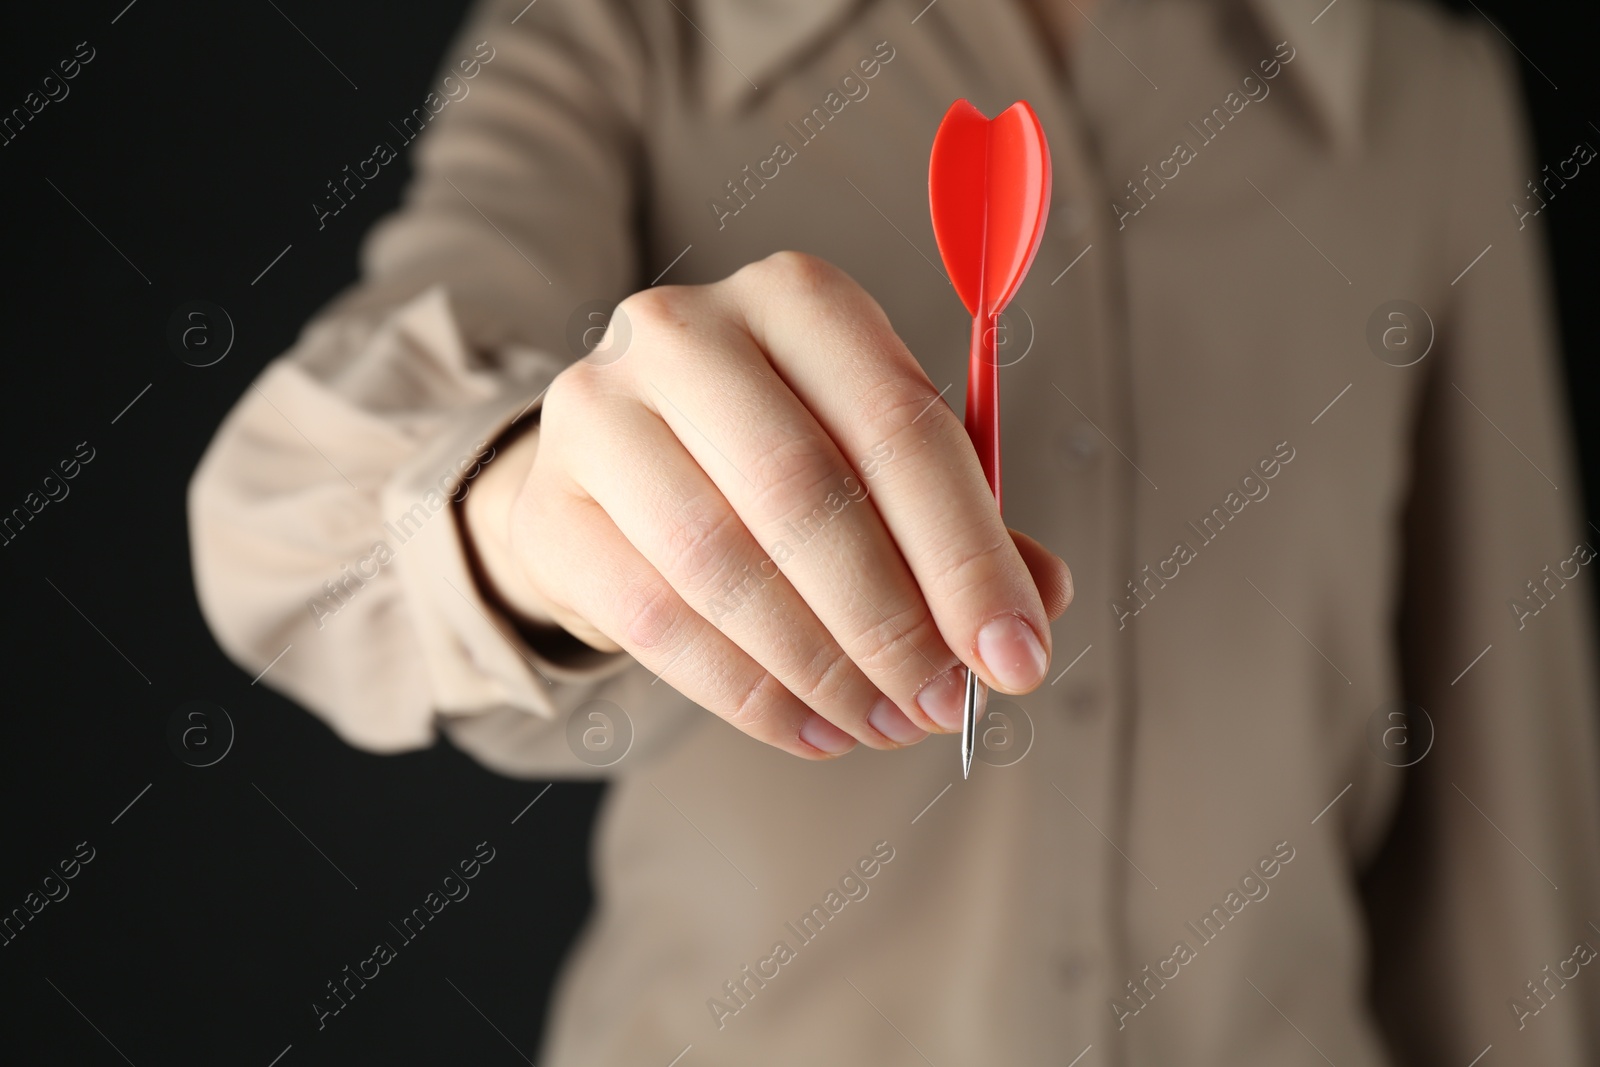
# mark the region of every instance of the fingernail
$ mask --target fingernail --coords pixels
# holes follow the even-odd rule
[[[917,742],[929,735],[917,726],[887,697],[881,697],[868,716],[868,723],[881,734],[898,744],[907,745]]]
[[[820,751],[833,755],[844,753],[857,744],[855,739],[818,714],[812,713],[803,725],[799,733],[801,739]]]
[[[955,731],[961,729],[964,698],[964,669],[958,667],[945,672],[924,686],[917,694],[916,701],[919,707],[929,718],[946,731]]]
[[[1047,668],[1047,656],[1032,628],[1020,618],[1008,615],[991,620],[978,632],[977,651],[984,664],[998,681],[1008,689],[1019,690],[1031,689],[1042,680]]]

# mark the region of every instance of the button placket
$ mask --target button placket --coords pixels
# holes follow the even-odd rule
[[[1084,985],[1093,974],[1094,968],[1092,955],[1088,951],[1078,948],[1070,948],[1059,955],[1056,968],[1057,977],[1063,987],[1071,991],[1076,991]]]
[[[1096,718],[1103,709],[1103,703],[1100,688],[1092,682],[1083,682],[1069,689],[1066,698],[1066,708],[1070,721],[1083,723]]]

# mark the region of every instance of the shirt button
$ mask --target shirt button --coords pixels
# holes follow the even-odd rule
[[[1093,968],[1092,963],[1087,953],[1077,950],[1071,950],[1062,954],[1057,963],[1057,976],[1062,985],[1070,988],[1082,984],[1090,975]]]
[[[1069,690],[1067,698],[1067,711],[1074,720],[1084,721],[1094,717],[1101,710],[1102,702],[1098,688],[1091,684],[1081,684]]]
[[[1052,211],[1052,221],[1058,221],[1059,233],[1073,238],[1082,233],[1088,222],[1086,208],[1079,199],[1053,199],[1056,205]]]
[[[1075,468],[1085,466],[1097,457],[1101,448],[1100,435],[1088,424],[1079,424],[1060,430],[1053,441],[1058,457],[1066,466]]]

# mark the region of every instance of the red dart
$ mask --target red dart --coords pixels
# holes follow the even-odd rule
[[[950,106],[933,141],[929,174],[930,209],[936,240],[953,285],[973,319],[965,423],[998,506],[1001,501],[1000,432],[998,413],[998,318],[1016,292],[1033,261],[1044,232],[1051,190],[1051,169],[1048,145],[1036,114],[1024,100],[1015,103],[991,121],[964,98]],[[962,743],[963,776],[969,773],[977,722],[988,694],[974,672],[968,669]]]

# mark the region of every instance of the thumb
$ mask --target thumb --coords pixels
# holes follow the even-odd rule
[[[1013,540],[1038,589],[1048,619],[1053,621],[1063,614],[1071,602],[1074,594],[1072,578],[1067,564],[1037,540],[1015,529],[1009,529]]]

